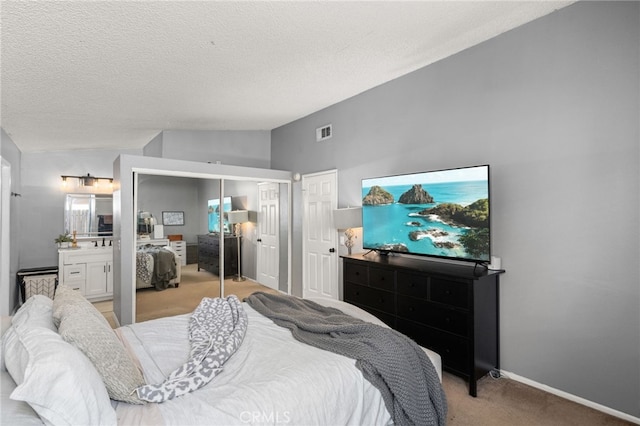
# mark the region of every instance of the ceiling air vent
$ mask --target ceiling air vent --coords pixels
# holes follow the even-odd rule
[[[333,132],[332,131],[332,125],[330,124],[316,129],[316,140],[317,142],[326,140],[332,137]]]

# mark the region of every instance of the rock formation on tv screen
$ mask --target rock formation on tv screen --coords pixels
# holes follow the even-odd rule
[[[465,207],[461,205],[452,203],[444,203],[432,208],[425,209],[419,212],[419,214],[425,216],[433,214],[438,215],[445,223],[449,223],[460,226],[466,226],[476,228],[488,228],[489,206],[488,199],[481,199]]]
[[[403,193],[400,197],[397,203],[406,204],[427,204],[435,202],[433,198],[426,190],[423,189],[421,184],[414,184],[411,189]]]
[[[391,204],[395,201],[393,195],[380,186],[374,185],[370,189],[367,195],[363,198],[362,205],[380,205]]]

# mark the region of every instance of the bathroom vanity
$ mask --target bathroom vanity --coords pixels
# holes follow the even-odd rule
[[[112,247],[108,245],[103,246],[99,245],[88,244],[78,248],[58,249],[59,263],[59,284],[64,284],[71,287],[75,290],[79,291],[89,300],[94,301],[107,300],[112,298],[113,294],[113,254]]]

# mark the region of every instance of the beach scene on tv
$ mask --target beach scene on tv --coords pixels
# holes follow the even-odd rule
[[[454,258],[477,261],[490,261],[489,216],[489,189],[488,166],[473,167],[369,179],[363,179],[362,184],[363,247],[369,249]]]
[[[216,233],[220,232],[220,222],[219,224],[220,216],[220,199],[214,199],[212,200],[208,200],[208,228],[210,233]],[[231,211],[232,206],[231,197],[225,197],[223,200],[223,213]],[[224,214],[223,222],[224,232],[227,233],[231,232],[230,227],[226,214]]]

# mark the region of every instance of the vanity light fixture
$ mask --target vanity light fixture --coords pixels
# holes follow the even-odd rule
[[[73,178],[78,179],[80,186],[97,186],[100,180],[109,180],[111,187],[113,184],[113,178],[105,177],[101,177],[91,176],[88,172],[86,176],[83,176],[61,175],[62,181],[63,186],[67,186],[68,178]]]

